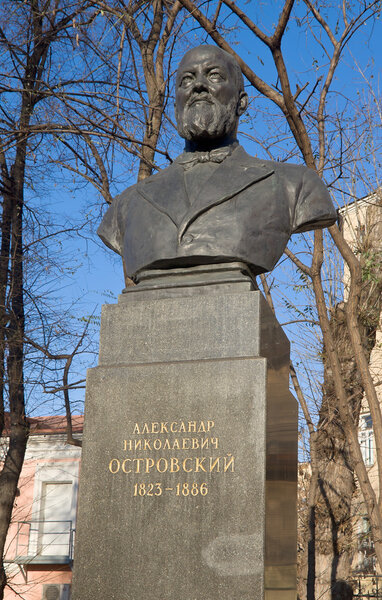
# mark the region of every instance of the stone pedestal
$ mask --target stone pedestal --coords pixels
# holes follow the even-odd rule
[[[124,293],[118,304],[103,306],[99,366],[88,372],[82,469],[81,473],[73,600],[280,600],[295,600],[297,404],[288,391],[289,344],[259,291],[243,286],[215,285],[213,293],[190,293],[166,297],[166,292]]]

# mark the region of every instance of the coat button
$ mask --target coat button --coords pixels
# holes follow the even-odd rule
[[[193,241],[194,237],[192,234],[186,234],[182,239],[180,243],[182,244],[180,245],[185,245],[191,243]]]

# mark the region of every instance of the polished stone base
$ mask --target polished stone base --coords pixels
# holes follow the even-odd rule
[[[294,600],[296,596],[296,459],[297,413],[295,400],[288,392],[289,344],[259,291],[242,291],[202,293],[184,297],[145,298],[145,291],[103,308],[101,331],[100,365],[88,373],[83,456],[80,489],[73,600],[261,600]]]

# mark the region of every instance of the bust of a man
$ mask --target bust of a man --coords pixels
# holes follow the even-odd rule
[[[185,141],[185,150],[169,167],[129,188],[116,197],[103,219],[98,232],[104,243],[124,258],[127,274],[137,281],[142,270],[184,268],[207,264],[239,261],[246,264],[254,275],[271,270],[281,256],[292,234],[333,225],[337,216],[326,187],[314,171],[303,166],[262,160],[249,156],[239,144],[236,137],[239,118],[246,110],[248,102],[239,65],[229,54],[215,46],[203,45],[188,51],[179,64],[176,81],[176,115],[178,132]]]

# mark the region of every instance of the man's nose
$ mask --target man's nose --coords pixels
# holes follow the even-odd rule
[[[199,76],[194,79],[193,91],[197,92],[208,91],[209,87],[208,88],[208,83],[205,77],[201,75]]]

